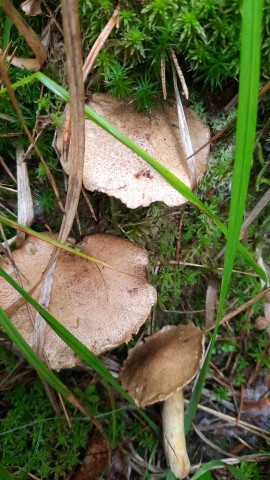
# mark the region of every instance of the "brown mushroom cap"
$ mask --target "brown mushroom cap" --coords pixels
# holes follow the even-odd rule
[[[129,354],[120,373],[119,378],[123,387],[127,390],[138,406],[144,407],[165,400],[178,390],[182,388],[190,382],[195,376],[200,365],[204,351],[204,336],[202,331],[191,323],[187,325],[171,326],[165,327],[153,336],[146,339],[145,343],[141,343],[129,351]]]
[[[106,132],[89,120],[85,121],[86,134],[85,155],[83,181],[85,188],[91,191],[100,191],[118,198],[130,208],[136,208],[140,206],[146,206],[155,201],[161,201],[170,206],[178,206],[188,201],[172,187],[151,167],[138,156]],[[107,94],[96,94],[92,97],[90,105],[92,109],[110,122],[172,172],[191,189],[188,167],[178,126],[178,120],[176,107],[167,103],[162,112],[156,112],[150,116],[135,111],[133,106],[124,100],[118,100]],[[209,139],[209,129],[197,116],[192,110],[186,109],[185,114],[194,151]],[[197,179],[201,179],[206,169],[209,146],[195,156]],[[58,136],[56,146],[61,155],[63,143],[63,129]],[[69,164],[60,158],[64,171],[69,175]]]
[[[156,301],[156,290],[147,282],[146,273],[148,262],[147,251],[126,240],[108,235],[94,235],[86,237],[78,246],[83,252],[132,275],[132,277],[79,257],[66,251],[61,252],[57,262],[48,311],[85,345],[97,355],[130,340],[147,318],[152,306]],[[13,252],[13,257],[20,273],[24,289],[28,291],[36,284],[45,269],[53,249],[51,245],[36,238],[28,238],[24,246]],[[45,345],[45,350],[52,369],[70,368],[81,362],[67,345],[47,326]],[[30,345],[32,341],[33,327],[25,305],[12,317],[13,323]],[[21,296],[2,278],[0,278],[0,304],[5,310]],[[4,259],[0,259],[0,264],[12,277],[16,279],[12,266]],[[38,300],[40,288],[32,295]]]

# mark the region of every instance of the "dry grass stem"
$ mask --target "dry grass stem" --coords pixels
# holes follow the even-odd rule
[[[171,49],[170,52],[169,52],[174,65],[180,81],[183,89],[184,95],[187,101],[189,98],[189,94],[188,87],[187,87],[183,73],[181,69],[175,53],[173,49]]]
[[[235,465],[239,464],[243,462],[250,462],[269,461],[269,456],[258,454],[253,454],[249,455],[245,455],[237,458],[224,458],[219,460],[230,465]],[[196,465],[191,466],[190,473],[194,473],[201,468],[204,464],[201,463]],[[217,467],[212,467],[211,470],[221,469],[222,468],[226,468],[221,466],[215,466]]]
[[[3,9],[8,16],[16,27],[20,33],[24,38],[36,57],[35,59],[30,59],[15,57],[12,60],[12,64],[15,66],[28,69],[29,70],[36,71],[40,70],[45,61],[47,57],[47,52],[40,39],[37,35],[32,29],[25,21],[18,11],[12,4],[9,0],[2,0],[1,5]]]
[[[161,79],[162,85],[163,99],[166,100],[167,98],[166,78],[166,76],[165,61],[164,56],[161,56]]]
[[[189,171],[191,186],[192,189],[196,188],[197,184],[197,175],[195,159],[194,155],[192,154],[193,150],[191,140],[187,123],[178,88],[177,81],[176,71],[173,64],[172,65],[173,79],[175,95],[177,107],[177,111],[179,127],[180,132],[183,142],[183,147],[184,153],[188,158],[187,163]]]
[[[87,78],[96,59],[96,58],[113,29],[117,25],[120,9],[120,3],[119,1],[111,17],[106,25],[98,37],[91,49],[84,63],[83,68],[83,82],[85,82]]]
[[[215,311],[217,306],[218,294],[217,283],[216,281],[212,279],[213,280],[209,280],[206,293],[206,297],[205,306],[206,310],[205,319],[205,327],[207,328],[211,325],[212,325],[215,319]]]
[[[38,157],[43,165],[47,176],[50,182],[55,194],[60,209],[64,212],[64,209],[62,204],[57,186],[53,176],[44,159],[36,145],[35,146],[34,140],[25,122],[15,95],[13,90],[11,86],[9,78],[6,72],[2,55],[0,55],[0,74],[1,74],[10,99],[27,136],[28,136],[29,140],[38,156]]]
[[[236,122],[237,118],[237,116],[234,117],[234,118],[227,123],[227,125],[220,130],[212,137],[198,149],[194,152],[193,151],[193,155],[196,155],[205,148],[218,139]],[[270,79],[262,88],[259,93],[259,99],[261,99],[270,88]],[[185,159],[188,160],[188,159],[189,158]]]
[[[27,168],[27,164],[24,160],[24,152],[23,148],[20,143],[18,143],[16,149],[17,175],[17,186],[18,192],[17,197],[18,223],[19,223],[25,226],[30,227],[33,221],[34,217],[34,212],[33,201],[30,186]],[[25,240],[25,232],[17,232],[16,248],[22,246]]]
[[[16,185],[17,184],[17,180],[16,179],[10,170],[6,163],[1,155],[0,156],[0,162],[3,167],[7,173],[13,181]]]
[[[97,217],[96,217],[94,209],[90,199],[84,187],[82,185],[82,191],[81,189],[84,198],[89,208],[91,214],[95,221],[96,223],[97,221]]]
[[[230,424],[236,427],[236,426],[242,428],[255,434],[263,438],[264,440],[269,441],[270,439],[270,434],[269,430],[266,430],[241,420],[237,422],[237,418],[224,414],[218,411],[205,406],[204,405],[198,404],[198,409],[202,411],[206,412],[221,419]],[[185,404],[187,404],[190,402],[188,400],[184,400]]]
[[[236,458],[238,459],[240,458],[224,450],[219,447],[213,442],[206,437],[198,427],[194,424],[193,423],[193,427],[198,436],[202,439],[201,440],[214,450],[215,450],[223,455],[225,455],[228,457]]]

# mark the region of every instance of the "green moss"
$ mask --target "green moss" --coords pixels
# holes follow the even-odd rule
[[[78,413],[67,407],[69,415],[72,419],[72,429],[70,430],[64,418],[58,420],[47,398],[39,378],[26,384],[19,383],[10,387],[2,396],[2,402],[8,408],[8,412],[1,422],[1,443],[2,465],[14,474],[14,478],[22,480],[28,478],[28,472],[33,474],[44,480],[49,478],[53,480],[64,479],[73,466],[77,464],[82,448],[86,446],[88,436],[91,430],[91,424],[86,422]],[[86,402],[89,409],[91,405],[89,396]],[[96,415],[96,408],[92,411]],[[86,392],[84,397],[88,397]]]
[[[240,29],[241,19],[240,0],[222,0],[218,2],[214,0],[183,0],[179,2],[172,0],[147,0],[143,1],[128,1],[123,4],[120,12],[118,28],[113,30],[100,55],[108,55],[116,60],[126,72],[126,76],[135,89],[138,72],[147,71],[150,83],[160,84],[160,62],[162,57],[165,61],[167,76],[167,80],[171,78],[171,71],[169,59],[169,51],[172,47],[178,56],[181,65],[186,72],[191,72],[191,77],[203,85],[212,89],[221,88],[225,81],[229,79],[237,79],[239,68]],[[109,19],[115,6],[114,2],[105,2],[80,0],[81,22],[84,33],[84,44],[87,52]],[[270,4],[269,0],[265,4],[265,21],[263,33],[263,39],[262,74],[269,78],[269,65],[270,45],[269,40]],[[99,80],[104,73],[98,59],[96,66],[96,73]],[[98,85],[108,90],[106,78]],[[113,65],[107,64],[107,75],[109,75]],[[144,107],[143,99],[140,108]],[[130,97],[134,98],[131,90]]]

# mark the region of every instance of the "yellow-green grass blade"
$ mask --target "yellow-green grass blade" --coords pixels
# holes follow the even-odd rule
[[[91,120],[137,154],[156,170],[167,182],[187,199],[207,215],[218,227],[223,234],[227,237],[227,229],[218,218],[217,216],[213,214],[210,208],[202,203],[190,189],[178,178],[151,156],[116,128],[91,109],[90,107],[86,106],[85,111],[86,117]],[[42,73],[38,72],[17,82],[12,85],[13,89],[19,88],[36,79],[67,103],[69,99],[68,92],[62,87]],[[247,262],[265,282],[266,280],[266,276],[263,270],[255,261],[239,241],[237,245],[238,250]],[[6,92],[6,89],[0,90],[0,95]]]
[[[84,361],[92,368],[126,400],[127,400],[134,409],[136,409],[143,418],[151,427],[159,436],[159,429],[151,419],[140,409],[136,405],[134,401],[113,377],[110,372],[101,361],[98,357],[97,357],[75,337],[59,322],[15,282],[4,270],[0,268],[0,275],[25,298],[25,300],[37,310],[47,323],[68,346]],[[21,336],[12,323],[2,310],[0,310],[0,323],[25,357],[43,377],[48,383],[67,399],[67,389],[47,367],[43,363],[34,353],[29,346]]]
[[[208,369],[221,318],[222,318],[225,301],[229,285],[239,238],[244,212],[251,168],[256,130],[258,98],[260,63],[260,42],[263,0],[243,0],[242,9],[242,26],[240,64],[239,97],[236,130],[236,141],[235,158],[232,181],[232,189],[230,205],[228,229],[224,266],[216,323],[211,342],[211,346],[208,351],[185,416],[185,428],[186,432],[190,429],[197,407]]]
[[[134,275],[119,269],[94,257],[88,255],[65,244],[64,244],[53,238],[31,229],[22,225],[17,222],[10,219],[0,214],[0,223],[7,225],[12,228],[19,230],[36,238],[38,238],[46,242],[63,250],[67,251],[87,260],[88,260],[106,267],[128,276],[137,277]]]

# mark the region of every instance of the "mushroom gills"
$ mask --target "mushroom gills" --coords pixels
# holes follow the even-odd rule
[[[171,470],[177,479],[184,479],[188,475],[190,468],[190,462],[187,454],[184,427],[184,398],[182,389],[180,389],[167,399],[164,401],[162,414],[163,422],[164,449],[167,460]]]

